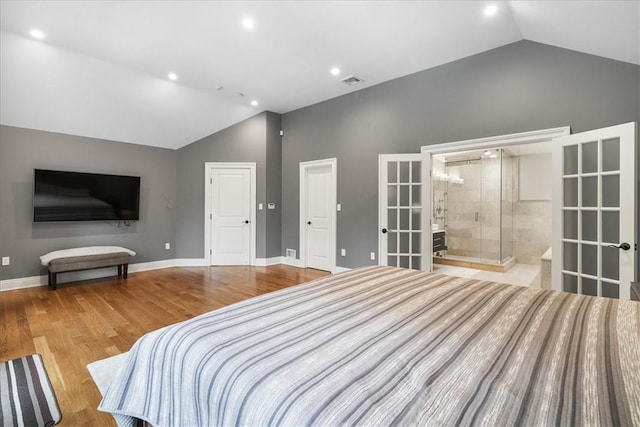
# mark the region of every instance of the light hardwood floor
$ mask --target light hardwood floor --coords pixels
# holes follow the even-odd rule
[[[311,280],[328,274],[322,271],[279,265],[267,267],[223,267],[171,268],[130,274],[128,280],[109,278],[60,285],[57,291],[50,291],[46,286],[14,291],[0,292],[0,362],[35,353],[41,353],[64,417],[60,426],[111,426],[116,425],[111,416],[96,410],[101,397],[86,368],[88,363],[127,351],[138,338],[148,332],[248,298]]]

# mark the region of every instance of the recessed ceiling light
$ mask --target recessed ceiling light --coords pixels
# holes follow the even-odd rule
[[[35,38],[40,40],[45,38],[47,36],[40,30],[36,29],[32,29],[30,32],[30,35]]]
[[[249,18],[245,18],[244,20],[243,18],[242,24],[245,29],[250,30],[254,28],[254,23],[253,19]]]
[[[484,12],[485,16],[492,16],[496,14],[498,10],[498,7],[494,4],[490,4],[492,5],[488,5],[484,10]]]
[[[171,80],[175,81],[176,79],[177,81],[178,77],[175,73],[169,73],[167,77]]]
[[[251,103],[251,105],[255,107],[258,106],[258,101],[256,100],[252,100]]]
[[[340,73],[340,69],[336,67],[333,67],[330,71],[331,74],[335,76],[339,75]]]

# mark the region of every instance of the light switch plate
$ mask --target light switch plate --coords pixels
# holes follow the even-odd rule
[[[6,266],[10,265],[10,257],[2,257],[2,266]]]
[[[275,203],[268,203],[268,209],[275,209]]]

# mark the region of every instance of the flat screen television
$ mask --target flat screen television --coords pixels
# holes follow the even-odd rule
[[[113,175],[34,169],[33,222],[86,221],[102,221],[107,220],[134,221],[139,219],[139,209],[140,177],[132,176]]]

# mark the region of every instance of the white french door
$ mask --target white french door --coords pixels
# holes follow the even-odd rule
[[[389,154],[391,155],[379,155],[379,264],[427,271],[431,271],[432,265],[431,209],[430,196],[431,187],[430,172],[430,156],[426,154]]]
[[[557,138],[553,146],[553,218],[552,281],[554,289],[574,293],[623,299],[630,299],[630,283],[635,277],[637,251],[636,234],[636,123],[628,123],[605,128]]]
[[[336,243],[336,159],[329,159],[317,161],[305,162],[300,163],[300,201],[301,205],[300,218],[300,241],[301,258],[303,266],[331,272],[335,271]]]
[[[221,163],[208,163],[207,172],[206,199],[205,238],[207,242],[209,265],[253,265],[255,256],[255,216],[254,212],[255,192],[254,174],[255,166],[244,166]]]

